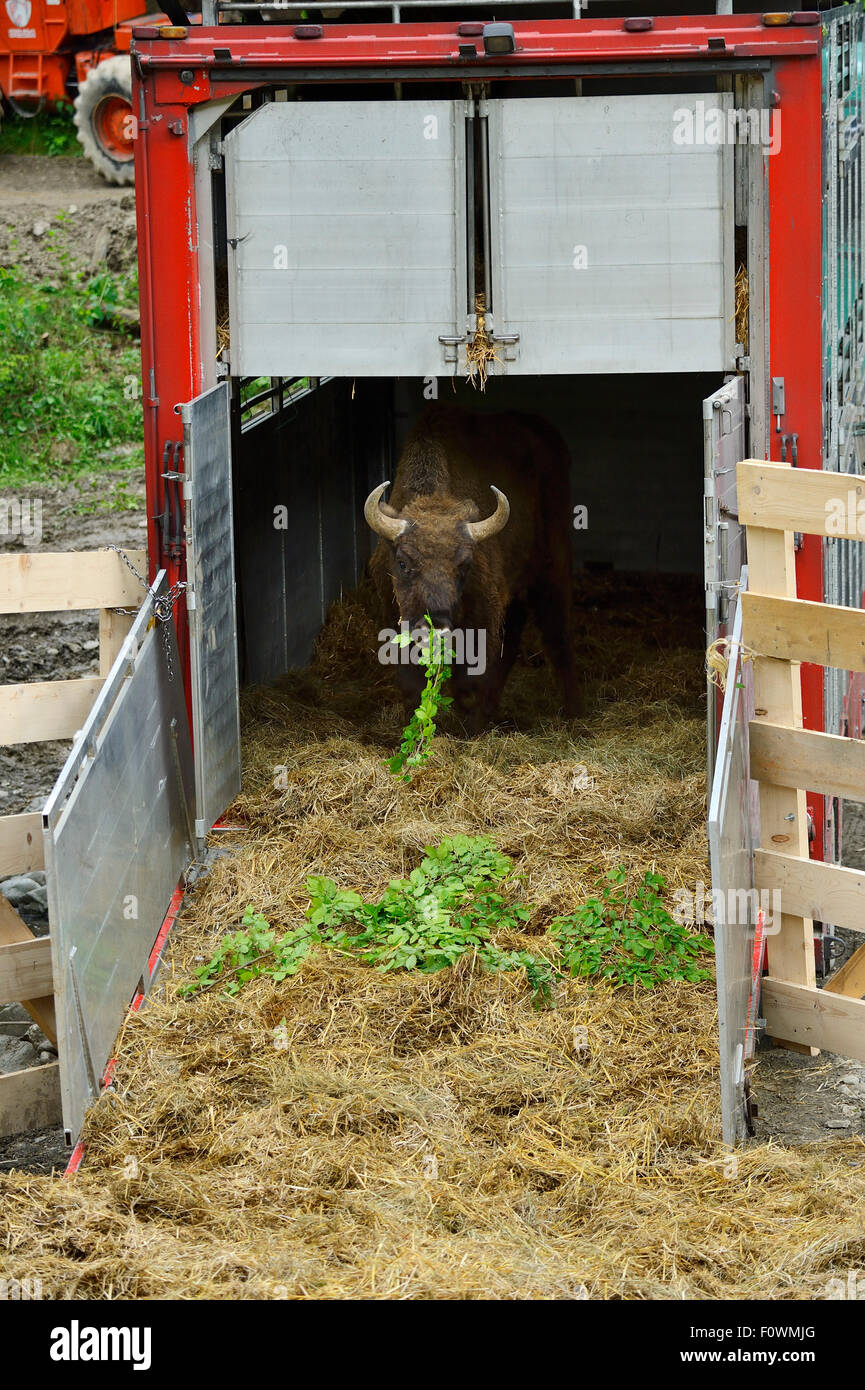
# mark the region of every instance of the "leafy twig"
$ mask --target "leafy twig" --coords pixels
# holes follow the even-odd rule
[[[452,676],[449,661],[450,653],[440,633],[434,626],[428,612],[426,618],[430,634],[428,643],[418,653],[418,661],[427,671],[426,682],[417,708],[403,732],[399,752],[385,762],[389,771],[407,782],[411,781],[412,773],[430,760],[438,713],[452,704],[452,699],[442,693],[443,683]],[[412,640],[411,633],[401,633],[396,640],[399,645],[405,646]]]

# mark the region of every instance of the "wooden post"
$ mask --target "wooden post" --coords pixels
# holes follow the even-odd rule
[[[809,855],[806,791],[760,781],[761,847],[806,859]],[[750,593],[796,599],[794,533],[747,526],[748,584]],[[796,729],[803,728],[800,664],[779,659],[756,657],[754,661],[755,723],[765,722]],[[770,973],[777,979],[815,988],[816,982],[812,919],[782,912],[780,923],[774,922],[767,940],[767,955]],[[817,1055],[817,1049],[791,1041],[782,1044],[810,1055]],[[748,632],[742,632],[747,646]]]
[[[113,665],[119,651],[134,621],[134,615],[118,612],[111,609],[100,609],[99,614],[99,673],[101,677],[107,677]]]
[[[31,941],[35,939],[33,934],[6,898],[0,895],[0,944],[10,944],[14,942]],[[57,1043],[54,999],[53,993],[38,998],[20,1001],[22,1005],[54,1045]]]

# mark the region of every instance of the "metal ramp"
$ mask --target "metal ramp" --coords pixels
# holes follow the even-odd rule
[[[747,1063],[753,1055],[755,1007],[759,983],[759,969],[755,971],[756,899],[753,889],[755,845],[759,843],[759,813],[756,787],[749,775],[748,727],[754,713],[753,686],[750,663],[742,661],[742,607],[736,603],[732,626],[730,654],[708,818],[718,1002],[723,1139],[733,1145],[747,1135],[746,1100]],[[741,591],[746,587],[746,571],[741,572]]]
[[[166,593],[165,573],[160,571],[79,734],[42,813],[63,1118],[68,1143],[77,1139],[88,1107],[99,1095],[101,1080],[117,1034],[136,989],[146,993],[152,983],[146,965],[173,893],[195,853],[193,818],[194,780],[190,737],[173,622],[157,622],[155,597]]]
[[[744,530],[739,521],[736,494],[736,464],[747,454],[745,393],[743,377],[735,376],[703,401],[704,471],[704,576],[706,596],[706,642],[708,647],[718,638],[729,634],[741,571],[745,561]],[[708,780],[712,781],[721,712],[717,689],[709,683],[707,690],[707,756]]]

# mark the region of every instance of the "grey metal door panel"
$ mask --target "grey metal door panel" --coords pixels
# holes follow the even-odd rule
[[[152,597],[148,595],[44,808],[43,817],[64,1124],[70,1142],[78,1136],[88,1106],[94,1101],[118,1031],[138,984],[149,985],[148,959],[173,893],[193,854],[191,819],[194,791],[191,745],[174,626],[154,623]],[[156,580],[157,592],[164,590],[164,571]],[[172,680],[164,649],[168,635]]]
[[[439,335],[460,336],[466,327],[464,102],[369,102],[267,103],[225,138],[232,372],[249,375],[438,375],[447,370]]]
[[[193,724],[196,782],[196,834],[202,839],[241,788],[239,697],[232,494],[230,386],[225,381],[181,408],[184,436],[186,532]]]
[[[747,456],[745,400],[743,378],[732,378],[703,402],[704,460],[704,572],[706,596],[706,646],[728,632],[736,586],[745,560],[745,533],[738,521],[736,471],[738,462]],[[711,782],[718,732],[718,703],[714,686],[708,686],[707,715],[708,776]]]
[[[733,653],[728,671],[715,773],[711,789],[708,828],[713,895],[720,895],[727,908],[735,903],[736,912],[716,910],[714,928],[718,1001],[723,1135],[726,1143],[737,1143],[745,1134],[745,1070],[753,1051],[753,1031],[749,1029],[749,1003],[752,992],[755,925],[753,859],[757,830],[756,787],[749,777],[748,726],[753,714],[753,690],[750,663],[741,662],[741,606],[737,604],[733,624]],[[747,905],[747,920],[726,921],[726,917],[740,918],[742,905]]]
[[[677,111],[694,109],[696,97],[679,95],[634,97],[533,99],[484,103],[489,122],[493,235],[493,317],[496,336],[520,335],[517,362],[495,370],[542,372],[634,372],[714,370],[732,365],[732,238],[732,160],[729,146],[676,145]],[[733,101],[730,93],[711,98],[724,109]]]
[[[362,516],[362,502],[369,491],[367,449],[371,419],[387,421],[389,396],[383,383],[331,380],[291,400],[282,412],[267,416],[243,431],[240,439],[236,498],[238,571],[244,654],[244,682],[251,684],[272,682],[290,668],[307,664],[330,603],[358,581],[369,552],[368,531]]]

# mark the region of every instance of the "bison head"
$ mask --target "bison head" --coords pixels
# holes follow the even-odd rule
[[[495,512],[486,519],[478,520],[478,509],[472,501],[461,501],[438,494],[416,496],[399,512],[380,501],[389,483],[385,482],[372,491],[365,505],[365,518],[370,527],[388,543],[390,570],[401,619],[407,621],[412,629],[422,624],[427,612],[436,628],[456,628],[461,596],[470,571],[476,544],[500,532],[508,521],[510,509],[506,496],[493,486],[497,504]]]

